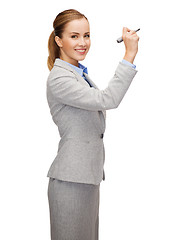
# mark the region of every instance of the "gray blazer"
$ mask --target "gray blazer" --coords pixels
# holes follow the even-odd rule
[[[63,61],[56,59],[54,66],[49,75],[47,82],[47,98],[53,120],[58,127],[60,138],[57,154],[48,172],[47,176],[61,180],[82,183],[93,184],[98,185],[104,178],[104,148],[103,139],[105,128],[106,111],[105,110],[117,108],[125,94],[133,79],[137,72],[135,69],[125,64],[120,62],[113,77],[110,81],[106,89],[100,91],[98,88],[90,78],[85,74],[86,79],[95,87],[90,87],[89,85],[76,71]]]

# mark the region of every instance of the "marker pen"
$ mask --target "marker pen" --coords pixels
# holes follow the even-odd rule
[[[117,42],[120,43],[123,41],[122,37],[121,37],[117,39]],[[140,28],[136,30],[134,31],[136,32],[140,30]]]

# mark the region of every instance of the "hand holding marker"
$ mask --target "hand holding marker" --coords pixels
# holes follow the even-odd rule
[[[117,42],[120,43],[123,41],[122,37],[121,37],[117,39]],[[140,28],[136,30],[134,31],[136,32],[140,30]]]

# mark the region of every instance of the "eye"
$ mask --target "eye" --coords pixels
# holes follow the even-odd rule
[[[88,34],[86,35],[84,36],[88,38],[91,36]]]
[[[77,35],[72,35],[71,38],[77,38]]]

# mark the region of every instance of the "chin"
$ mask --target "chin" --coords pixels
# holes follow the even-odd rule
[[[83,61],[84,60],[86,56],[82,56],[78,58],[78,61]]]

